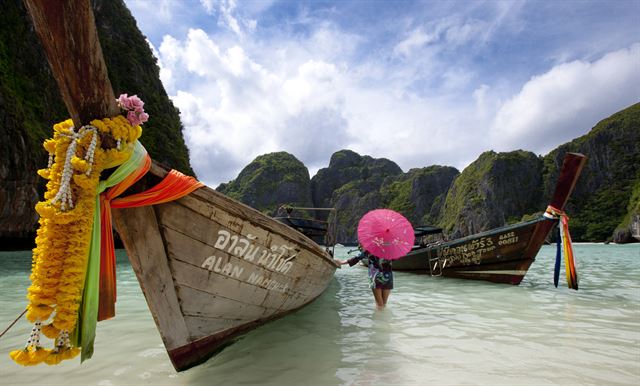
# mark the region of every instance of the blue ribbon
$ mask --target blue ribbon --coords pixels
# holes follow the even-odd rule
[[[561,256],[562,242],[559,228],[557,228],[556,237],[557,250],[555,263],[554,274],[554,284],[557,289],[558,286],[560,269],[561,261]]]

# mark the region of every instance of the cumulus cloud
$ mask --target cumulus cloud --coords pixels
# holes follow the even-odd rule
[[[202,30],[191,30],[183,41],[166,36],[158,52],[164,73],[188,72],[194,79],[183,90],[178,85],[172,99],[180,110],[185,129],[185,135],[196,171],[202,179],[214,185],[235,178],[239,170],[238,165],[246,165],[257,156],[265,153],[286,150],[301,158],[308,165],[317,165],[349,138],[346,132],[346,120],[342,117],[339,74],[334,64],[312,60],[301,63],[290,73],[275,73],[256,62],[238,45],[223,47]],[[213,162],[210,167],[206,167],[207,162]]]
[[[629,48],[612,52],[593,62],[577,60],[555,66],[546,73],[532,77],[522,88],[519,93],[507,100],[499,109],[491,126],[491,136],[498,149],[503,150],[518,148],[526,148],[540,153],[544,153],[562,143],[584,134],[585,130],[612,113],[639,101],[640,99],[640,44],[635,44]]]

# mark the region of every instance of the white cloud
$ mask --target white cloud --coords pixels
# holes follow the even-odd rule
[[[215,5],[213,0],[200,0],[200,2],[202,6],[208,14],[213,14],[215,11]]]
[[[342,116],[339,89],[340,77],[335,64],[311,60],[300,64],[289,73],[276,74],[250,58],[242,47],[235,45],[228,48],[221,46],[202,30],[190,30],[184,42],[166,36],[159,50],[160,62],[164,64],[163,73],[187,73],[196,78],[185,84],[186,89],[178,89],[172,99],[180,110],[185,129],[185,138],[190,149],[194,167],[200,178],[214,185],[235,178],[239,169],[205,167],[203,160],[216,160],[216,154],[226,157],[225,163],[244,166],[260,154],[286,149],[293,153],[302,152],[305,163],[318,164],[321,159],[328,159],[338,143],[346,141],[348,137],[339,131],[346,129],[346,122]],[[331,130],[332,136],[326,135]]]
[[[420,28],[416,28],[418,29],[413,30],[410,35],[399,43],[394,47],[394,54],[397,55],[410,56],[414,50],[423,46],[424,45],[436,40],[438,36],[427,34]]]
[[[585,133],[585,129],[592,127],[595,123],[612,113],[639,101],[640,100],[640,44],[636,44],[629,48],[613,52],[593,62],[575,61],[558,65],[545,73],[531,78],[518,93],[504,103],[497,112],[491,128],[492,141],[499,150],[510,150],[516,148],[523,148],[544,153],[561,144]]]

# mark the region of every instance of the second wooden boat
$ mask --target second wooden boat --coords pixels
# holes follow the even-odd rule
[[[393,262],[393,270],[427,273],[433,276],[440,276],[480,280],[517,285],[521,282],[549,233],[558,221],[553,215],[546,214],[537,219],[494,229],[462,238],[448,241],[441,240],[422,246],[418,246],[405,256]],[[549,207],[562,212],[587,159],[583,154],[568,153],[564,159],[554,194]]]

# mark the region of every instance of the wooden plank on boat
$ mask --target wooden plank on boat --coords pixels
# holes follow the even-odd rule
[[[210,293],[191,288],[183,285],[178,285],[178,290],[181,301],[182,308],[185,315],[194,316],[223,317],[227,319],[234,319],[246,321],[263,318],[274,314],[276,309],[257,305],[253,305],[248,303],[210,294]]]
[[[165,345],[168,349],[183,346],[189,342],[189,333],[183,318],[167,257],[153,207],[140,207],[113,211],[114,223],[118,229],[126,229],[128,232],[121,232],[120,236],[126,248],[127,254],[153,315]]]
[[[226,330],[234,328],[250,322],[249,320],[236,320],[199,316],[185,315],[185,321],[191,334],[192,340],[197,340],[217,333],[221,333]]]
[[[569,152],[565,154],[560,170],[560,172],[553,195],[551,200],[550,205],[560,210],[563,210],[573,191],[583,168],[586,163],[587,159],[583,154]]]
[[[317,270],[319,276],[309,275],[308,265],[298,263],[309,259],[306,251],[302,253],[301,257],[287,274],[272,271],[263,266],[257,265],[216,249],[208,245],[190,239],[185,235],[167,228],[164,233],[169,252],[172,269],[177,283],[185,283],[195,287],[193,282],[207,280],[207,285],[214,286],[213,280],[208,277],[213,273],[218,276],[238,281],[265,291],[256,293],[249,291],[239,291],[232,285],[233,290],[237,298],[244,296],[260,297],[265,295],[269,291],[257,282],[275,281],[274,286],[280,288],[286,286],[285,294],[290,295],[307,296],[314,293],[318,289],[324,289],[327,282],[326,278],[331,276],[331,270],[321,275]],[[221,282],[216,284],[217,294],[230,297],[229,292],[233,291]],[[188,265],[194,270],[200,271],[203,276],[192,276],[196,273],[183,274],[186,268],[178,265]],[[173,247],[180,244],[181,248]]]
[[[316,251],[325,259],[332,264],[335,264],[332,258],[325,253],[318,245],[300,233],[287,226],[264,215],[258,211],[246,205],[231,199],[210,188],[205,187],[201,189],[196,190],[189,198],[197,197],[202,199],[200,202],[206,205],[213,205],[223,211],[216,211],[214,215],[222,216],[226,214],[234,217],[241,218],[254,225],[260,228],[269,229],[271,233],[276,233],[290,239],[290,241]],[[189,206],[194,202],[190,200],[185,200],[185,206]]]

